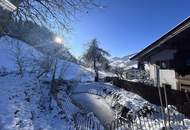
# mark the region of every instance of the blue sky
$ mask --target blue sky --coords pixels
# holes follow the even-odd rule
[[[76,56],[80,56],[86,49],[85,45],[90,39],[97,38],[100,43],[100,46],[109,51],[112,57],[119,56],[119,57],[127,55],[133,53],[137,52],[153,42],[174,27],[190,15],[190,0],[102,0],[102,3],[107,6],[105,9],[95,9],[91,10],[87,13],[83,14],[75,20],[72,24],[73,30],[65,36],[67,44],[67,46],[71,48],[71,52]]]

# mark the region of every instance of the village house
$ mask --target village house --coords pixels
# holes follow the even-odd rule
[[[139,68],[143,69],[143,64],[146,63],[148,64],[150,73],[150,78],[154,80],[154,83],[156,87],[159,83],[160,86],[166,85],[172,89],[183,91],[190,91],[190,17],[189,17],[170,31],[144,49],[131,58],[131,60],[137,60],[139,64],[138,65]]]

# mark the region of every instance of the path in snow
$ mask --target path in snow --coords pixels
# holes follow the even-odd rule
[[[90,112],[93,112],[96,116],[102,123],[104,126],[106,123],[110,123],[113,119],[114,121],[114,113],[111,108],[110,108],[102,97],[96,95],[85,93],[81,93],[79,94],[75,94],[73,95],[73,99],[84,107]]]

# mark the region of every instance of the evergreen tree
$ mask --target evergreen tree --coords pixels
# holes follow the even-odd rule
[[[92,64],[93,68],[95,72],[95,81],[97,82],[99,79],[99,75],[98,70],[99,72],[99,66],[105,63],[107,63],[107,61],[108,61],[106,57],[111,55],[109,53],[98,46],[98,43],[96,39],[92,39],[94,40],[90,41],[88,48],[86,52],[83,56],[83,57],[86,63],[87,62],[88,64]]]

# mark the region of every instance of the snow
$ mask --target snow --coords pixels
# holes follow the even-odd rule
[[[135,94],[131,92],[126,91],[122,89],[117,88],[117,87],[107,83],[81,83],[75,88],[74,93],[91,93],[103,96],[106,94],[108,100],[112,99],[112,102],[109,104],[112,105],[115,99],[114,98],[114,94],[117,95],[119,95],[117,102],[124,106],[126,106],[130,108],[130,109],[134,111],[138,111],[143,106],[149,102],[147,101],[141,97],[136,94]],[[107,91],[111,91],[112,93],[113,94],[109,95],[104,92],[102,92],[106,89]]]
[[[110,60],[110,65],[114,67],[120,67],[125,69],[126,70],[132,68],[137,68],[137,62],[135,61],[131,61],[130,58],[136,54],[132,54],[127,56],[126,56],[119,58],[120,57],[115,57],[111,59]]]
[[[2,37],[0,40],[0,59],[4,61],[0,62],[1,71],[5,69],[10,72],[6,75],[1,75],[0,78],[1,87],[0,88],[0,129],[5,130],[35,130],[39,129],[50,130],[62,130],[75,129],[76,125],[75,126],[74,120],[79,120],[78,118],[74,119],[74,115],[81,112],[80,108],[71,102],[73,101],[68,94],[64,91],[60,91],[57,95],[56,99],[49,94],[50,89],[50,85],[43,84],[43,80],[50,81],[50,78],[41,78],[41,80],[36,79],[35,73],[29,73],[29,71],[25,71],[24,75],[22,78],[14,72],[17,71],[17,67],[15,57],[15,51],[18,46],[21,48],[21,55],[28,63],[33,58],[37,59],[44,55],[40,52],[35,49],[31,46],[21,41],[8,37]],[[57,69],[56,74],[56,78],[61,78],[65,80],[69,80],[77,82],[84,82],[93,80],[93,76],[90,71],[84,67],[74,63],[64,60],[58,59]],[[99,123],[96,117],[92,118],[92,114],[90,117],[98,123]],[[26,69],[30,69],[31,63],[30,66],[26,66]],[[87,118],[82,116],[81,120]]]
[[[107,72],[102,70],[99,70],[99,77],[101,78],[108,77],[112,77],[115,75],[111,72]],[[90,75],[94,77],[95,76],[94,69],[86,67],[81,66],[81,68],[86,69],[84,70],[88,70],[87,71]],[[93,80],[92,79],[92,81],[93,81]]]
[[[10,75],[5,77],[0,77],[1,88],[0,89],[0,128],[3,130],[36,130],[42,128],[46,130],[67,130],[70,126],[71,128],[70,122],[63,119],[58,114],[60,110],[57,106],[54,100],[52,104],[53,110],[49,111],[44,111],[40,108],[39,101],[43,98],[40,92],[40,87],[39,87],[37,82],[34,77],[28,75],[23,78],[18,77],[20,76],[14,75]],[[45,89],[46,91],[49,89]]]
[[[85,123],[89,122],[84,120],[89,119],[89,118],[101,126],[101,122],[104,126],[107,122],[109,123],[117,117],[118,111],[115,107],[117,103],[128,108],[129,108],[131,113],[135,114],[145,106],[150,106],[156,110],[161,109],[157,106],[151,104],[141,97],[136,94],[129,92],[107,83],[96,83],[92,82],[94,77],[91,69],[82,66],[65,60],[58,59],[56,78],[61,78],[65,80],[75,81],[75,87],[72,93],[69,93],[64,89],[58,91],[57,96],[50,95],[50,85],[43,83],[43,79],[37,80],[35,74],[26,71],[22,78],[14,72],[16,71],[17,67],[14,58],[15,45],[19,45],[22,49],[21,53],[24,58],[29,61],[32,57],[39,58],[45,54],[43,54],[27,44],[18,40],[8,37],[0,38],[0,68],[4,67],[10,72],[6,75],[0,75],[0,85],[1,83],[0,92],[0,129],[5,130],[36,130],[40,129],[49,130],[61,130],[76,129],[76,122],[83,129]],[[190,120],[185,118],[184,123],[189,127],[185,128],[178,124],[172,124],[175,129],[181,128],[186,129],[190,129]],[[110,73],[100,72],[101,76],[111,75]],[[171,107],[176,115],[180,116],[181,114]],[[155,124],[155,120],[151,118],[146,119]],[[160,115],[158,112],[158,121],[161,122]],[[84,108],[79,108],[78,104],[80,104]],[[60,86],[60,88],[64,88],[64,86]],[[146,122],[144,126],[148,125]],[[138,125],[138,120],[136,120]],[[75,104],[75,102],[79,103]]]
[[[30,58],[35,57],[39,58],[41,55],[42,57],[42,53],[41,53],[33,48],[33,47],[23,42],[16,39],[11,38],[7,36],[3,37],[1,37],[0,40],[0,60],[1,58],[0,66],[3,66],[10,71],[15,71],[16,69],[15,52],[17,47],[19,47],[21,50],[21,55],[23,58],[24,56],[26,60],[28,59],[32,59]]]
[[[74,100],[81,104],[84,107],[90,112],[93,112],[98,119],[105,125],[107,124],[105,123],[112,123],[110,122],[114,120],[114,117],[115,119],[114,113],[110,108],[102,97],[96,95],[86,93],[82,93],[78,94],[75,94],[72,96]]]
[[[64,111],[68,117],[68,118],[72,120],[73,117],[72,117],[74,114],[79,112],[81,110],[73,104],[71,99],[68,94],[67,95],[65,91],[61,91],[57,94],[58,102],[59,102],[61,106],[60,106]]]
[[[120,117],[120,113],[119,109],[116,108],[116,105],[119,104],[128,108],[129,108],[130,112],[136,123],[132,125],[136,127],[140,127],[140,123],[144,122],[142,129],[146,130],[146,129],[150,127],[151,124],[156,124],[151,126],[153,130],[154,129],[160,130],[164,126],[160,111],[161,108],[157,106],[150,103],[141,97],[134,93],[126,91],[110,84],[100,83],[80,83],[75,89],[73,93],[74,95],[75,100],[77,101],[89,110],[95,113],[100,120],[104,122],[106,121],[101,119],[105,117],[108,115],[104,114],[103,114],[105,109],[109,109],[106,111],[112,111],[108,113],[113,113],[112,117],[108,118],[108,122],[112,121],[116,118]],[[173,129],[178,130],[176,129],[181,129],[188,130],[190,127],[188,124],[190,121],[189,119],[184,119],[184,116],[180,113],[178,112],[170,106],[169,106],[171,117],[172,118],[170,119],[175,118],[176,122],[172,122],[171,125]],[[142,110],[146,106],[153,109],[154,112],[155,110],[154,116],[143,117],[138,118],[136,118],[138,112]],[[184,127],[183,124],[183,120],[186,125]],[[98,113],[102,113],[100,115],[96,114]],[[106,104],[106,106],[105,106],[101,104]],[[104,100],[100,102],[99,100]],[[140,121],[139,118],[141,118],[141,122]],[[103,109],[104,110],[99,110],[99,109]],[[92,95],[96,95],[95,97]],[[103,106],[100,108],[98,107]],[[171,113],[176,113],[174,114]]]
[[[43,54],[24,42],[5,36],[7,37],[4,37],[0,38],[0,58],[2,62],[0,62],[0,67],[4,67],[8,70],[6,71],[16,71],[17,67],[15,57],[15,50],[18,45],[21,49],[21,56],[27,61],[25,62],[29,62],[29,60],[31,60],[35,58],[38,59],[42,56],[45,54]],[[64,60],[62,60],[58,59],[58,68],[56,74],[56,78],[60,77],[66,80],[70,80],[83,81],[81,82],[87,81],[91,81],[93,80],[93,76],[89,70],[84,67],[74,63]],[[31,69],[31,66],[27,67],[27,69]],[[29,63],[30,66],[33,63]]]
[[[58,75],[58,77],[62,77],[65,80],[73,80],[81,82],[92,81],[93,81],[93,77],[90,71],[89,72],[86,68],[74,63],[62,60],[59,60],[58,66],[59,66],[57,71]],[[61,68],[62,69],[64,69],[62,74]],[[64,68],[62,67],[65,66]]]

